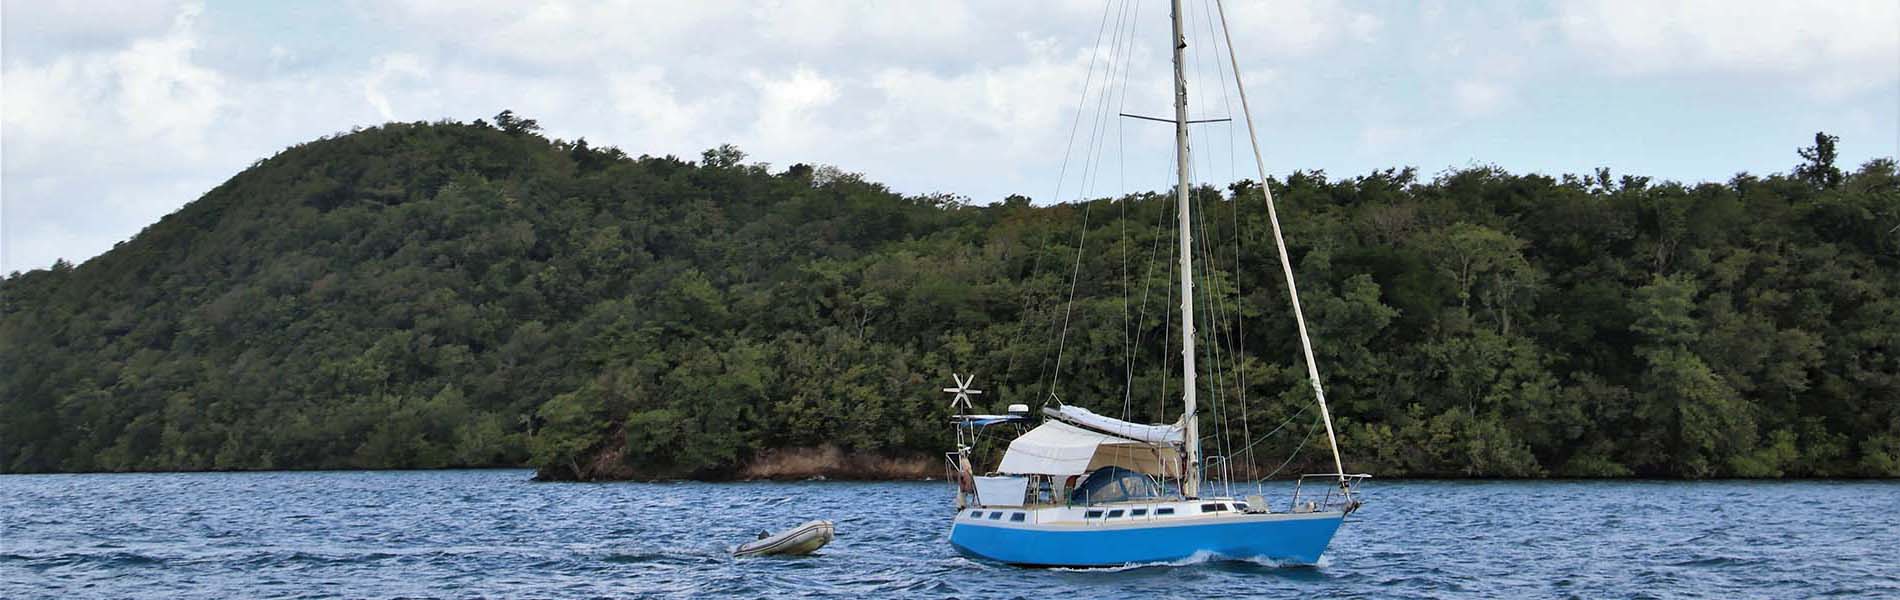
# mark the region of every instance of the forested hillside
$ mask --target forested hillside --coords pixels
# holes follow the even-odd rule
[[[1170,263],[1173,203],[1164,193],[1040,207],[1019,196],[981,207],[950,197],[905,197],[838,169],[752,164],[729,146],[692,161],[639,156],[539,136],[533,122],[504,113],[495,123],[391,124],[296,146],[257,164],[97,259],[10,275],[0,285],[0,470],[14,472],[536,465],[544,478],[733,477],[772,449],[839,449],[843,456],[930,462],[951,444],[941,388],[952,371],[977,374],[987,402],[1040,404],[1048,397],[1138,419],[1173,418],[1178,385]],[[1273,183],[1350,469],[1388,476],[1900,476],[1900,175],[1889,158],[1843,172],[1820,135],[1784,175],[1738,175],[1729,182],[1688,185],[1610,174],[1555,178],[1474,167],[1421,180],[1409,168],[1341,179],[1305,172]],[[1204,377],[1204,432],[1262,437],[1254,460],[1270,469],[1304,443],[1303,461],[1324,458],[1310,403],[1259,189],[1245,183],[1196,190],[1212,273],[1197,284],[1209,303],[1209,364],[1226,364],[1223,377]]]

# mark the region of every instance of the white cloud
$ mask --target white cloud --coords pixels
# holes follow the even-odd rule
[[[638,139],[684,140],[712,126],[705,118],[718,104],[703,98],[693,102],[683,101],[674,85],[669,81],[666,68],[655,65],[646,65],[627,71],[614,72],[607,75],[609,94],[615,110],[630,117],[629,128],[638,133]]]
[[[198,42],[194,25],[202,7],[187,4],[179,9],[170,28],[157,36],[137,38],[120,50],[60,56],[46,63],[9,62],[0,73],[6,84],[3,91],[7,110],[0,114],[0,127],[10,144],[5,160],[7,171],[65,171],[86,166],[71,160],[74,155],[88,156],[119,169],[132,168],[140,172],[158,171],[204,156],[204,132],[229,102],[222,76],[193,62]],[[146,152],[157,149],[172,159],[154,165]],[[101,139],[119,140],[124,144],[98,144]]]
[[[0,112],[0,170],[0,203],[5,205],[0,234],[0,272],[46,265],[61,257],[79,261],[105,250],[202,193],[255,158],[300,139],[259,135],[275,129],[273,120],[256,121],[258,108],[282,112],[285,98],[309,98],[309,94],[263,94],[245,82],[236,82],[202,62],[203,8],[197,4],[170,5],[165,27],[76,28],[62,23],[68,20],[102,20],[98,15],[75,9],[27,14],[36,20],[23,25],[13,3],[8,3],[7,29],[81,30],[83,39],[67,51],[9,55],[0,73],[5,110]],[[347,127],[347,122],[331,121],[315,132],[306,127],[294,133],[301,139]],[[128,7],[137,23],[147,3]]]
[[[1359,137],[1364,151],[1377,154],[1388,153],[1405,150],[1420,143],[1427,133],[1421,127],[1401,125],[1379,124],[1363,127]]]
[[[868,42],[873,47],[915,51],[920,47],[934,49],[967,44],[980,24],[969,4],[948,2],[883,2],[867,0],[779,0],[755,5],[749,15],[760,37],[775,46],[810,49],[849,46]],[[901,42],[901,47],[887,42]]]
[[[1458,110],[1468,116],[1480,116],[1492,114],[1506,107],[1511,103],[1513,91],[1505,85],[1492,81],[1474,79],[1457,82],[1452,89],[1454,103]]]
[[[1074,105],[1048,100],[1058,97],[1072,102],[1081,93],[1088,57],[1084,55],[1064,57],[1048,42],[1029,41],[1033,48],[1029,62],[985,68],[946,76],[919,69],[889,68],[874,76],[872,85],[883,95],[875,116],[888,133],[896,134],[910,127],[933,135],[910,141],[909,146],[925,140],[967,140],[988,146],[999,143],[1003,150],[1018,156],[1025,152],[1048,152],[1055,149],[1039,144],[1065,127]],[[1034,142],[1035,148],[1021,147],[1017,142]]]
[[[103,18],[98,13],[99,5],[82,2],[33,1],[8,1],[0,5],[0,46],[7,61],[43,60],[76,52],[87,52],[114,49],[125,39],[162,34],[173,26],[184,2],[180,0],[140,0],[112,3],[110,18]]]
[[[202,14],[203,6],[185,5],[176,17],[172,29],[165,36],[140,40],[110,58],[110,67],[116,76],[119,116],[134,137],[169,139],[182,148],[201,155],[203,133],[228,101],[224,94],[225,81],[219,74],[195,63],[192,55],[199,44],[192,24]]]
[[[374,62],[375,66],[370,75],[364,79],[362,86],[364,98],[377,112],[384,121],[392,121],[398,119],[398,112],[389,99],[389,91],[392,86],[401,84],[406,80],[426,80],[430,70],[424,63],[423,59],[415,55],[406,53],[396,53],[379,57]]]
[[[1382,19],[1369,13],[1351,13],[1347,25],[1347,29],[1356,41],[1363,42],[1370,42],[1374,40],[1382,28],[1384,23]]]
[[[1346,42],[1363,43],[1373,41],[1384,26],[1384,20],[1371,12],[1357,10],[1335,0],[1274,0],[1259,2],[1237,2],[1229,6],[1228,23],[1233,30],[1237,46],[1243,44],[1250,50],[1285,57],[1305,56]]]
[[[625,0],[594,2],[477,3],[454,0],[398,0],[365,6],[371,18],[388,19],[408,33],[461,52],[473,52],[480,58],[498,59],[538,68],[583,66],[644,59],[671,51],[717,48],[718,38],[699,35],[718,27],[706,27],[711,21],[730,20],[731,9],[716,2],[675,2],[663,0]]]
[[[1577,0],[1560,6],[1560,25],[1568,40],[1615,72],[1638,75],[1690,72],[1728,73],[1798,81],[1820,96],[1838,96],[1891,83],[1900,76],[1900,4],[1889,0],[1838,0],[1825,2],[1715,1],[1651,2],[1626,0]]]
[[[768,150],[783,151],[795,151],[823,140],[824,125],[816,112],[832,104],[839,96],[838,85],[806,66],[800,65],[784,76],[777,77],[755,72],[748,77],[759,92],[756,129],[758,142]]]
[[[1060,172],[1064,199],[1074,199],[1098,105],[1084,102],[1070,170],[1061,163],[1090,64],[1109,52],[1095,46],[1097,27],[1118,17],[1115,2],[780,0],[762,2],[394,0],[323,5],[198,5],[163,1],[101,4],[5,1],[0,176],[0,272],[88,258],[181,206],[260,157],[319,136],[391,120],[475,119],[506,108],[539,120],[552,136],[619,146],[630,154],[693,156],[720,143],[734,143],[762,162],[833,163],[911,193],[952,191],[982,202],[1021,192],[1045,201]],[[1852,95],[1867,128],[1892,128],[1896,67],[1896,17],[1892,3],[1790,5],[1573,3],[1550,8],[1446,3],[1419,8],[1325,0],[1228,1],[1228,17],[1273,169],[1322,168],[1341,173],[1405,163],[1431,165],[1452,140],[1480,138],[1473,130],[1528,115],[1553,99],[1614,98],[1617,90],[1678,84],[1678,73],[1803,88],[1815,95]],[[1141,1],[1126,103],[1106,111],[1168,115],[1166,6]],[[1167,126],[1108,118],[1098,159],[1126,166],[1128,189],[1165,188],[1170,138]],[[1225,65],[1225,56],[1207,55],[1205,3],[1189,2],[1195,68]],[[1214,71],[1194,71],[1196,116],[1228,116],[1211,88]],[[1227,146],[1227,131],[1208,125],[1209,146]],[[1491,151],[1466,143],[1458,160]]]

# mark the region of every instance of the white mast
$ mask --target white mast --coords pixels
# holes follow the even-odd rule
[[[1223,35],[1226,39],[1230,61],[1254,151],[1262,189],[1297,325],[1309,380],[1320,408],[1340,483],[1344,487],[1346,479],[1333,425],[1325,398],[1305,322],[1292,270],[1270,188],[1267,183],[1267,175],[1259,148],[1255,128],[1244,87],[1241,83],[1241,74],[1228,30],[1221,0],[1215,0]],[[1177,72],[1180,55],[1177,49]]]
[[[1187,92],[1183,66],[1186,43],[1182,23],[1182,9],[1180,0],[1171,0],[1172,36],[1175,101],[1176,157],[1178,177],[1177,197],[1179,218],[1178,240],[1182,297],[1181,312],[1182,316],[1183,366],[1184,435],[1188,463],[1181,492],[1188,498],[1197,497],[1201,481],[1200,465],[1201,461],[1196,400],[1192,262],[1190,223]]]

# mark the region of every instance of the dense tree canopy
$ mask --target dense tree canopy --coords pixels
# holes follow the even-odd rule
[[[729,476],[769,449],[834,446],[854,455],[930,458],[949,446],[940,388],[952,371],[979,373],[988,401],[1039,404],[1051,395],[1110,414],[1171,420],[1175,397],[1171,197],[1154,194],[1039,207],[1018,196],[985,207],[942,196],[904,197],[837,168],[796,165],[777,172],[727,145],[692,162],[542,138],[535,121],[504,112],[495,123],[392,124],[304,144],[262,161],[97,259],[11,275],[0,284],[0,472],[536,465],[549,478]],[[1834,164],[1833,138],[1821,134],[1792,173],[1687,186],[1640,177],[1513,175],[1491,167],[1450,171],[1423,182],[1409,168],[1340,179],[1300,172],[1274,186],[1350,469],[1396,476],[1900,476],[1900,176],[1889,158],[1846,172]],[[1270,469],[1299,448],[1303,462],[1321,458],[1293,329],[1257,183],[1241,181],[1224,191],[1199,188],[1206,343],[1203,429],[1215,449],[1236,450],[1243,431],[1262,441],[1241,459]]]

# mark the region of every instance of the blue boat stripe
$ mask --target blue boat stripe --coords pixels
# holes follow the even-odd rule
[[[1166,522],[1143,527],[1075,526],[955,522],[950,533],[953,546],[970,555],[1012,564],[1051,566],[1104,566],[1182,560],[1203,552],[1236,559],[1261,558],[1292,564],[1316,564],[1344,518],[1337,513],[1320,513],[1314,518],[1248,519],[1233,517]]]

